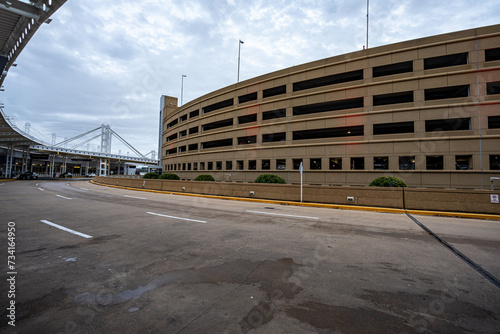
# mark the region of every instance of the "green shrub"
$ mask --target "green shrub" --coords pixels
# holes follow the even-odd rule
[[[276,175],[270,174],[263,174],[259,176],[258,176],[254,183],[271,183],[286,184],[286,181],[282,178]]]
[[[407,187],[407,185],[401,180],[394,177],[378,177],[370,183],[370,186],[379,187]]]
[[[151,172],[150,173],[146,173],[143,177],[143,178],[148,179],[157,179],[159,175],[157,173]]]
[[[180,177],[177,175],[173,173],[165,173],[161,175],[157,178],[160,179],[176,180],[180,180]]]
[[[201,174],[197,176],[194,180],[195,181],[215,181],[215,180],[211,175],[207,174]]]

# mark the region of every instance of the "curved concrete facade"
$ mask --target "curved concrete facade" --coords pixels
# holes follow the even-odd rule
[[[164,172],[170,171],[185,179],[193,179],[200,174],[212,174],[217,181],[234,181],[253,182],[258,175],[268,173],[280,175],[289,183],[300,183],[299,164],[304,163],[304,183],[326,185],[367,185],[377,176],[396,176],[412,187],[465,188],[489,188],[490,177],[500,177],[500,24],[378,47],[320,60],[274,72],[235,84],[213,92],[178,107],[176,97],[162,96],[163,129],[162,136],[162,163]]]

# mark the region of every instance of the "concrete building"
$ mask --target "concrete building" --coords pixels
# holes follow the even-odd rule
[[[490,177],[500,177],[500,24],[377,47],[307,63],[253,78],[215,91],[178,107],[176,98],[162,95],[162,164],[164,172],[174,172],[184,179],[193,179],[200,174],[211,174],[217,181],[234,181],[253,182],[258,175],[266,173],[278,174],[289,183],[298,183],[300,179],[298,168],[303,162],[305,183],[325,185],[367,185],[378,176],[392,176],[402,179],[411,187],[465,188],[488,188]]]

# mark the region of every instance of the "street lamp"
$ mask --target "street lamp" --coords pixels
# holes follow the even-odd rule
[[[238,69],[237,82],[239,82],[240,65],[240,58],[241,48],[241,44],[243,44],[245,43],[241,40],[239,40],[239,44],[238,59]]]
[[[184,77],[188,77],[186,75],[182,75],[181,80],[181,101],[180,105],[182,106],[183,100],[183,81]]]

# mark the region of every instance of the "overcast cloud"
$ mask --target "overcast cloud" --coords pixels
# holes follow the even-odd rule
[[[107,123],[141,152],[157,151],[160,95],[180,96],[181,76],[185,74],[183,102],[187,102],[212,91],[235,83],[237,78],[238,39],[242,39],[240,81],[295,65],[362,49],[366,41],[366,0],[296,0],[292,1],[208,0],[122,0],[118,1],[86,0],[69,0],[52,17],[53,21],[41,27],[18,58],[16,67],[12,67],[4,83],[5,91],[0,93],[0,99],[5,105],[4,112],[16,118],[18,127],[24,130],[24,122],[31,122],[32,135],[40,133],[50,142],[52,133],[57,133],[57,142]],[[457,0],[453,1],[405,0],[371,0],[370,5],[369,47],[373,47],[401,41],[499,23],[500,4],[499,0]],[[129,151],[113,140],[113,153]]]

